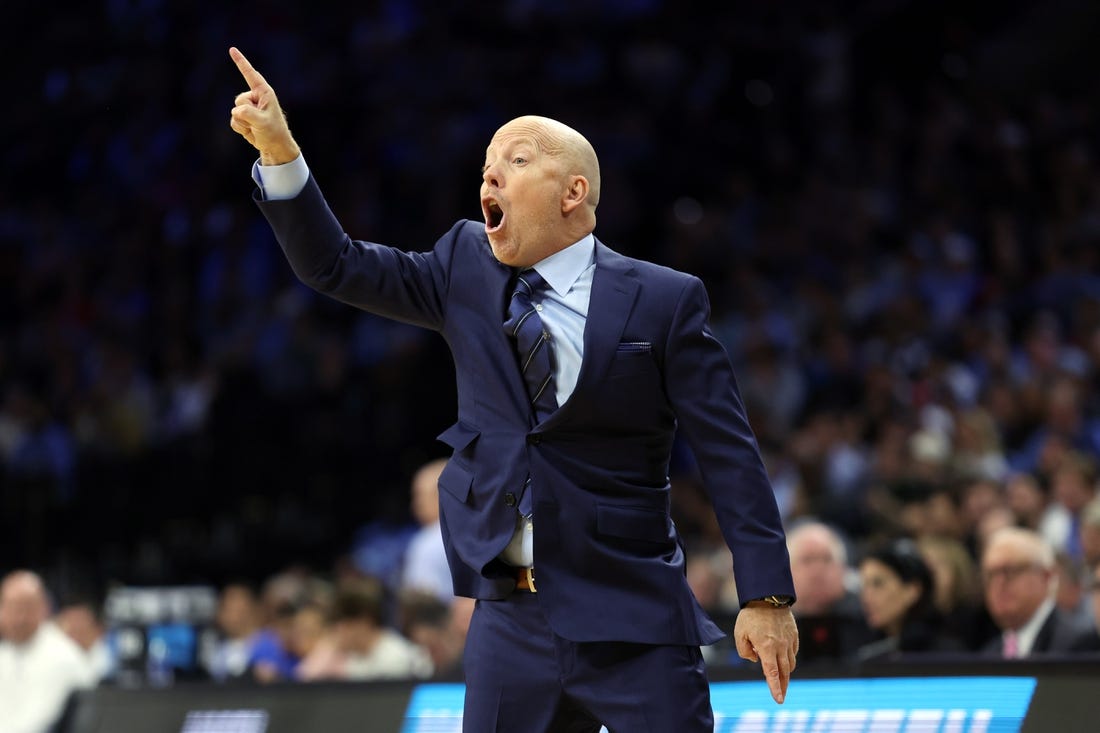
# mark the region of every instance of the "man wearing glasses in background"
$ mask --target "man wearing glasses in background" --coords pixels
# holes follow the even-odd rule
[[[1054,598],[1057,588],[1057,574],[1053,549],[1035,531],[1007,526],[991,536],[981,560],[981,569],[987,609],[1002,633],[983,649],[986,653],[1009,659],[1094,652],[1100,651],[1100,635],[1094,627],[1084,624],[1056,608]]]

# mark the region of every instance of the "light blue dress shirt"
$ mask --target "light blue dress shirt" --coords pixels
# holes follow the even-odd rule
[[[545,279],[549,287],[534,295],[532,299],[546,330],[550,333],[554,359],[554,376],[558,407],[564,405],[576,387],[583,355],[583,336],[589,305],[595,265],[594,258],[595,243],[593,235],[589,234],[574,244],[536,263],[533,268]]]
[[[301,154],[295,159],[289,163],[272,166],[265,166],[260,164],[258,160],[253,165],[252,176],[260,190],[264,200],[272,201],[293,199],[304,189],[309,177],[309,170]]]

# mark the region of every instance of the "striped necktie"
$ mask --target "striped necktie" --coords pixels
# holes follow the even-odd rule
[[[541,307],[532,304],[532,295],[545,286],[545,280],[533,269],[523,270],[517,277],[515,289],[508,307],[508,317],[503,326],[508,337],[513,340],[519,363],[533,408],[536,422],[541,422],[557,408],[553,376],[553,358],[549,335],[539,315]]]

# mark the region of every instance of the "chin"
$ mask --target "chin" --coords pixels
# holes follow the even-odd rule
[[[510,266],[517,266],[518,250],[507,241],[495,241],[490,237],[489,241],[491,249],[495,258],[503,264]]]

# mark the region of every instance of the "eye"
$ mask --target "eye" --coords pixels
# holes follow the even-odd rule
[[[527,163],[527,159],[521,156],[513,157],[512,163],[515,165],[524,165]]]

